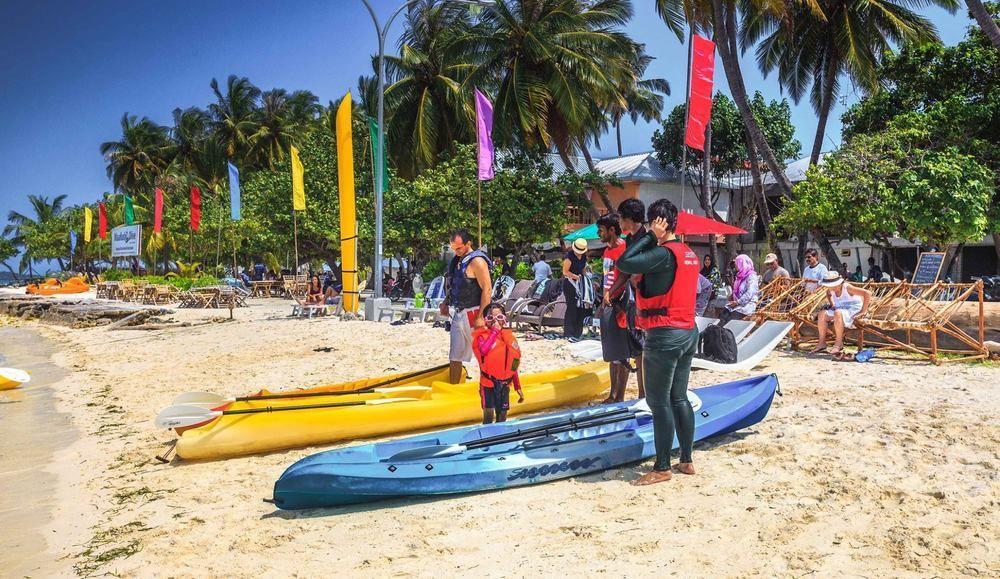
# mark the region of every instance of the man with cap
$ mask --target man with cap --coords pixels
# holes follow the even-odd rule
[[[762,276],[764,286],[777,278],[789,278],[790,276],[789,272],[779,264],[777,255],[773,253],[770,253],[765,256],[764,263],[765,267]]]
[[[850,285],[838,272],[829,270],[819,282],[820,286],[825,289],[827,293],[828,305],[818,315],[818,330],[819,336],[818,343],[811,353],[819,353],[827,349],[827,338],[829,325],[833,323],[835,338],[834,348],[830,352],[834,359],[839,360],[846,359],[843,350],[843,339],[846,329],[853,329],[855,325],[854,321],[866,313],[872,294],[867,290]]]
[[[585,280],[585,272],[587,265],[586,254],[589,246],[585,239],[579,238],[573,242],[570,250],[566,254],[562,264],[563,282],[562,287],[566,303],[566,311],[564,321],[564,337],[572,341],[580,340],[583,330],[583,320],[586,314],[585,310],[578,306],[578,285]]]

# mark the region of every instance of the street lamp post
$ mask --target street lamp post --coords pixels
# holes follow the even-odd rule
[[[384,149],[384,56],[385,42],[393,22],[402,11],[421,0],[408,0],[398,7],[388,19],[384,27],[380,25],[378,18],[369,0],[362,0],[372,19],[378,38],[378,69],[377,144],[374,169],[375,173],[375,249],[372,273],[374,277],[374,298],[383,297],[382,263],[383,259],[383,195],[384,185],[383,181],[385,156]],[[474,6],[484,6],[492,4],[494,0],[444,0]],[[370,307],[366,306],[366,315]]]

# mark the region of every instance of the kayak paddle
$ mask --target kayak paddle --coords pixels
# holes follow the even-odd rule
[[[158,414],[154,422],[157,427],[167,429],[190,427],[207,422],[226,415],[252,414],[343,407],[354,406],[377,405],[401,402],[419,401],[419,398],[386,398],[372,400],[310,405],[301,405],[282,407],[272,407],[218,411],[190,405],[176,405],[165,408]]]
[[[325,396],[336,396],[373,393],[380,394],[400,394],[417,395],[431,390],[431,386],[412,385],[408,386],[393,386],[381,388],[374,387],[363,392],[359,391],[331,392],[314,392],[286,395],[247,396],[233,398],[229,398],[210,392],[189,392],[178,395],[173,401],[171,405],[182,405],[199,406],[207,408],[214,408],[235,402],[251,402],[260,400],[283,399],[302,397]]]
[[[393,378],[374,383],[355,390],[328,392],[324,391],[304,392],[289,391],[255,396],[244,396],[232,398],[227,398],[210,392],[194,392],[182,393],[175,398],[172,405],[185,404],[209,404],[217,400],[219,405],[235,401],[244,401],[310,397],[321,396],[358,394],[371,392],[381,387],[389,386],[396,383],[412,379],[422,375],[438,371],[448,367],[447,363],[434,367],[406,374]]]

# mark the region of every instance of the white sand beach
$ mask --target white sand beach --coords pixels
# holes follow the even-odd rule
[[[320,511],[282,512],[265,502],[278,475],[294,461],[322,449],[314,448],[212,462],[159,464],[153,457],[166,449],[173,436],[154,428],[151,418],[179,392],[202,389],[232,396],[257,390],[295,388],[430,366],[446,360],[447,334],[428,325],[393,325],[325,319],[289,319],[286,300],[253,300],[229,322],[154,331],[75,329],[7,319],[1,323],[40,332],[60,351],[52,360],[69,374],[58,382],[34,381],[25,390],[49,389],[77,432],[76,442],[48,458],[57,489],[48,520],[29,530],[22,516],[14,533],[36,532],[47,538],[50,565],[44,574],[194,577],[251,575],[276,576],[551,576],[609,574],[613,576],[814,576],[1000,576],[1000,396],[1000,367],[996,362],[934,366],[924,361],[875,361],[863,365],[780,351],[748,374],[694,373],[691,384],[701,386],[760,373],[776,373],[783,392],[764,421],[748,430],[695,446],[696,475],[641,489],[628,484],[651,467],[651,462],[539,486],[432,500],[404,500]],[[523,342],[525,373],[577,364],[564,351],[564,340]],[[178,310],[172,318],[190,322],[229,314],[215,310]],[[0,405],[0,414],[18,412],[18,405]],[[5,458],[0,473],[12,469]]]

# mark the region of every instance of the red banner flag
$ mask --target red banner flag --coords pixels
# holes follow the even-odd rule
[[[715,45],[712,41],[695,34],[692,39],[692,58],[691,67],[690,90],[688,97],[688,116],[686,125],[685,144],[695,149],[704,151],[706,129],[711,117],[715,51]]]
[[[201,203],[200,190],[198,187],[192,186],[190,192],[190,227],[191,231],[197,232],[199,229],[201,214]]]
[[[98,234],[99,238],[106,239],[107,235],[107,217],[106,208],[104,203],[99,203],[99,230]]]
[[[153,232],[158,234],[161,230],[163,206],[163,191],[159,188],[155,188],[154,217]]]

